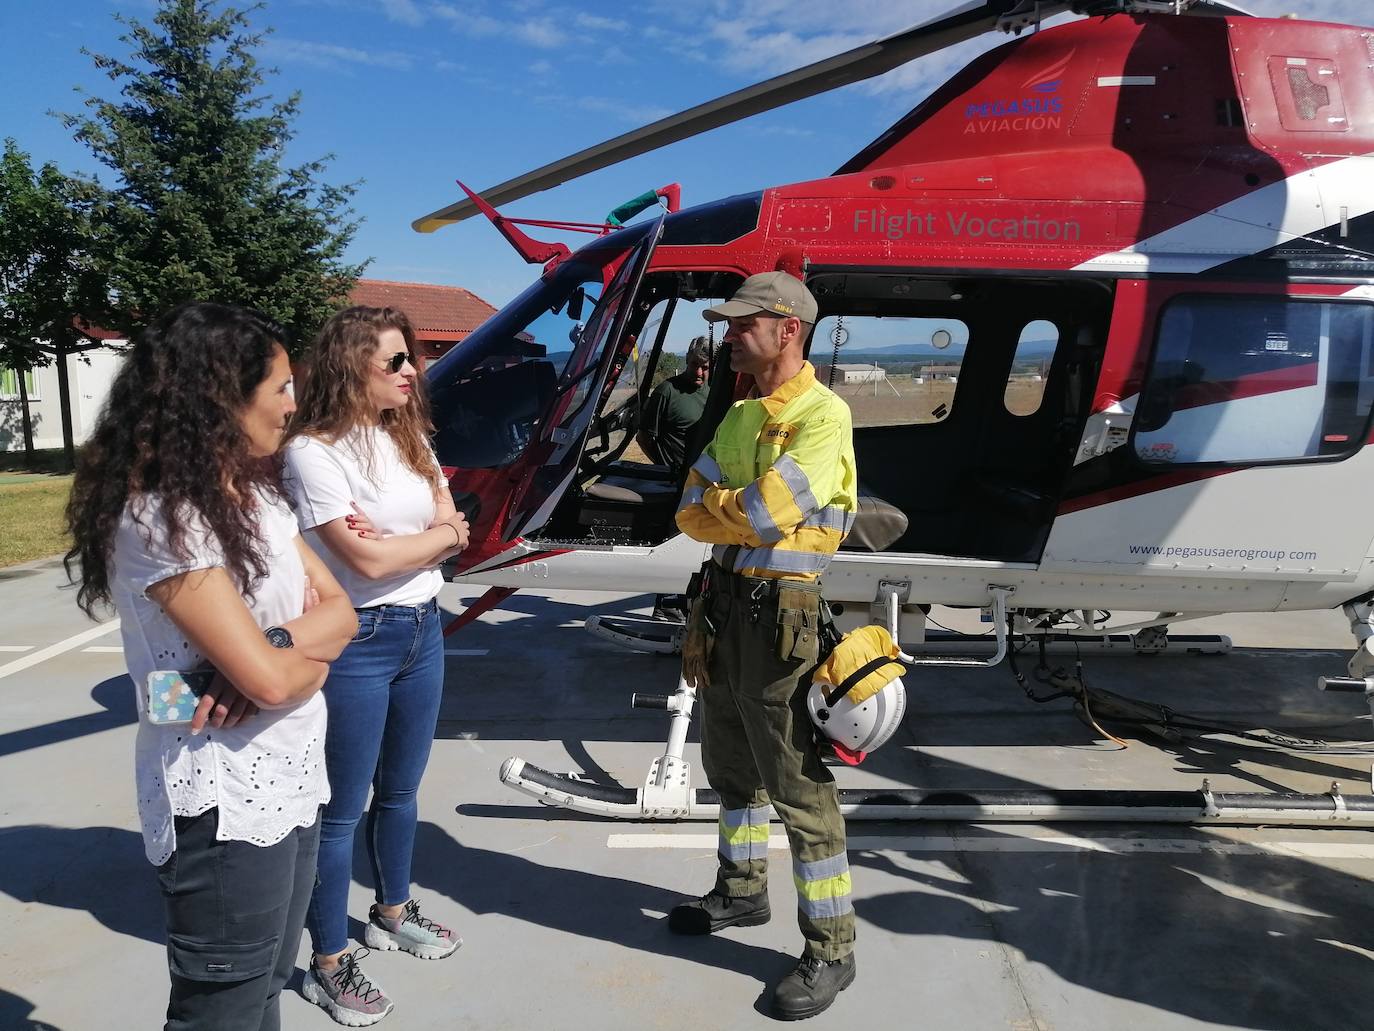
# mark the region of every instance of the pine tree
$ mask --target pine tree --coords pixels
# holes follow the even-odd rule
[[[111,189],[94,179],[84,181],[100,228],[97,255],[110,284],[112,305],[97,316],[110,327],[132,334],[172,306],[190,299],[245,304],[266,313],[292,330],[296,350],[343,301],[368,262],[347,264],[342,256],[358,225],[348,204],[358,184],[335,186],[320,181],[333,155],[285,168],[282,162],[301,103],[297,92],[278,102],[261,90],[268,75],[254,56],[265,35],[251,30],[247,12],[206,0],[161,0],[151,25],[116,15],[128,31],[119,38],[130,50],[129,60],[83,51],[120,87],[117,101],[87,95],[87,114],[59,116],[119,180]]]

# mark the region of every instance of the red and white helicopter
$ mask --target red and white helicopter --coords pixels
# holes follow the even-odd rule
[[[502,184],[416,221],[427,232],[482,212],[542,273],[534,284],[429,370],[440,458],[475,531],[449,576],[496,587],[466,615],[471,619],[519,587],[679,592],[707,552],[674,527],[680,483],[663,469],[623,460],[664,345],[701,332],[700,307],[728,295],[746,275],[781,267],[805,279],[821,305],[809,357],[851,403],[863,500],[858,524],[824,580],[842,627],[882,621],[927,664],[994,664],[1018,635],[1095,637],[1136,630],[1138,646],[1160,648],[1165,625],[1210,614],[1345,607],[1358,645],[1347,673],[1324,686],[1374,693],[1374,127],[1374,29],[1254,16],[1208,0],[990,0],[677,114]],[[869,77],[989,31],[1019,35],[976,59],[830,176],[678,210],[676,187],[660,190],[669,210],[626,227],[505,219],[493,207],[716,126]],[[1326,796],[1278,809],[1261,797],[1204,793],[1134,802],[1091,796],[939,802],[918,792],[844,793],[851,816],[1098,818],[1144,806],[1156,819],[1303,820],[1374,813],[1374,800]],[[675,818],[713,812],[711,792],[692,788],[682,749],[694,697],[684,685],[650,703],[675,713],[668,747],[641,788],[610,789],[509,759],[502,779],[549,802],[610,815]],[[990,609],[999,644],[991,659],[929,655],[922,614],[933,604]],[[746,384],[718,360],[689,461]],[[530,240],[521,224],[595,232],[580,250]],[[1107,610],[1155,613],[1122,625],[1100,617]],[[1071,11],[1083,18],[1040,29],[1040,19]]]

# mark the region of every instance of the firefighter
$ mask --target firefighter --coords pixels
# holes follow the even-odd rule
[[[668,927],[678,934],[705,934],[729,927],[762,924],[771,917],[767,891],[768,808],[770,801],[789,834],[804,950],[798,966],[774,988],[773,1013],[783,1019],[801,1019],[824,1011],[855,978],[854,923],[845,831],[833,778],[822,762],[805,702],[811,674],[819,661],[820,577],[852,524],[858,503],[851,414],[844,402],[817,380],[803,349],[817,316],[817,303],[801,281],[781,271],[749,276],[730,300],[703,313],[709,321],[729,323],[722,345],[728,347],[732,369],[754,377],[753,392],[734,403],[687,478],[676,524],[693,539],[715,545],[690,615],[683,651],[683,676],[702,696],[701,748],[705,773],[721,800],[717,878],[710,893],[671,910]]]

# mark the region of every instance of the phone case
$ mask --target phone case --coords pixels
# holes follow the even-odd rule
[[[167,670],[154,670],[147,675],[147,720],[154,725],[163,725],[191,722],[199,697],[208,687],[214,676],[214,670],[201,670],[184,672]]]

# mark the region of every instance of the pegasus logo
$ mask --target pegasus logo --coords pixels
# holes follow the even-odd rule
[[[1075,51],[1071,51],[1040,69],[1020,84],[1017,96],[1008,96],[968,103],[965,108],[965,134],[1055,130],[1060,129],[1064,102],[1062,97],[1057,95]]]
[[[1050,66],[1027,79],[1022,85],[1022,89],[1026,89],[1036,93],[1047,94],[1057,92],[1063,80],[1063,75],[1073,56],[1074,50],[1070,52]]]

